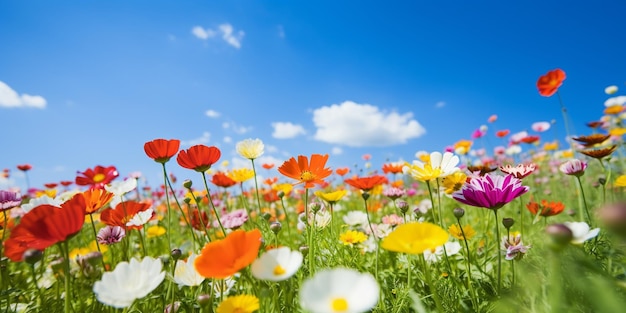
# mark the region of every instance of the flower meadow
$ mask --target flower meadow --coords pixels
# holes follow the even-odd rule
[[[236,144],[238,154],[249,161],[249,167],[233,168],[221,160],[220,147],[196,145],[183,149],[178,139],[155,139],[144,143],[143,154],[164,174],[161,186],[140,186],[140,173],[121,175],[114,166],[98,165],[78,172],[74,180],[0,191],[0,275],[0,312],[215,312],[219,313],[298,312],[620,312],[626,305],[626,199],[626,161],[624,151],[626,96],[616,96],[617,86],[607,87],[607,99],[597,121],[588,121],[585,134],[570,134],[567,110],[557,91],[567,76],[558,68],[537,79],[538,92],[561,105],[567,140],[542,142],[542,136],[554,123],[538,122],[532,125],[533,133],[479,127],[469,139],[462,139],[441,151],[419,151],[409,160],[388,161],[379,168],[371,167],[368,154],[353,167],[328,167],[329,155],[322,152],[291,157],[280,164],[257,164],[265,149],[262,139],[246,139]],[[191,179],[180,182],[168,171],[183,168]],[[28,186],[28,173],[37,167],[22,163],[15,168],[23,172]],[[484,149],[488,140],[503,143],[492,149]],[[496,126],[495,114],[486,122]]]

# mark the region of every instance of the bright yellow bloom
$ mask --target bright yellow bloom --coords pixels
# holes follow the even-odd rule
[[[448,240],[449,235],[444,229],[434,224],[426,222],[421,223],[411,223],[403,224],[395,228],[388,236],[384,238],[381,244],[382,248],[391,251],[412,254],[421,254],[426,250],[431,250],[446,243]]]
[[[278,184],[272,187],[274,190],[279,191],[283,191],[284,194],[287,195],[293,190],[293,184],[285,183],[281,183],[283,184]]]
[[[620,127],[616,128],[614,128],[610,130],[609,129],[609,134],[613,136],[619,137],[624,135],[625,133],[626,135],[626,128]]]
[[[35,197],[38,198],[44,195],[46,195],[51,198],[55,198],[57,194],[57,190],[55,189],[48,189],[44,190],[40,190],[35,192]]]
[[[473,143],[472,141],[468,140],[460,140],[454,144],[455,153],[463,155],[468,153],[470,150]]]
[[[620,105],[614,105],[606,108],[605,107],[604,114],[609,115],[613,115],[618,114],[622,112],[624,108]]]
[[[460,190],[465,183],[467,178],[467,175],[462,172],[457,172],[443,178],[442,181],[442,185],[446,194],[451,194],[456,191]]]
[[[69,252],[69,257],[71,260],[75,260],[78,256],[84,256],[92,252],[97,252],[98,250],[97,245],[95,240],[94,240],[90,242],[90,243],[87,247],[77,248],[74,249]],[[102,245],[101,244],[100,249],[102,253],[105,253],[108,249],[106,245]]]
[[[558,141],[554,141],[552,142],[548,142],[544,143],[543,148],[544,151],[554,151],[558,149],[559,145],[558,146]]]
[[[626,187],[626,175],[622,175],[618,177],[617,177],[614,183],[614,186],[619,187]]]
[[[573,158],[574,154],[572,150],[563,150],[562,153],[562,157],[565,158]]]
[[[339,237],[340,241],[345,245],[350,245],[350,246],[361,243],[367,240],[367,236],[362,232],[353,230],[349,230],[339,235],[341,236]]]
[[[241,183],[250,179],[254,177],[254,171],[251,169],[245,168],[241,168],[239,169],[235,169],[226,174],[228,175],[227,176],[238,183]]]
[[[449,228],[448,230],[450,234],[451,235],[455,238],[460,240],[464,240],[463,233],[465,234],[465,239],[470,240],[476,233],[470,224],[463,226],[462,231],[458,224],[452,224]]]
[[[227,298],[218,305],[216,312],[219,313],[251,313],[259,309],[260,307],[259,299],[255,296],[251,295],[239,295],[233,296]]]
[[[347,194],[347,190],[343,189],[342,189],[332,192],[328,192],[316,191],[315,194],[318,197],[329,203],[333,204],[337,202]]]
[[[166,233],[166,229],[163,227],[158,225],[154,225],[147,228],[146,233],[147,238],[151,238],[160,236]]]

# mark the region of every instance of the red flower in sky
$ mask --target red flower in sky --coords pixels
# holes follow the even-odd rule
[[[61,181],[60,184],[65,187],[67,187],[73,184],[75,182],[71,181]]]
[[[33,167],[29,164],[23,164],[21,165],[17,165],[17,168],[20,170],[25,172],[31,170],[32,168]]]
[[[264,163],[263,162],[262,167],[268,170],[272,169],[274,166],[274,164],[272,163]]]
[[[90,186],[90,189],[103,189],[105,185],[109,183],[114,179],[119,176],[119,174],[115,166],[104,167],[99,165],[92,169],[88,169],[83,172],[79,172],[77,176],[75,181],[77,185],[82,186]]]
[[[180,140],[176,139],[169,140],[163,139],[155,139],[144,144],[144,150],[148,157],[152,159],[156,162],[164,164],[170,160],[179,150],[180,144]]]
[[[359,177],[350,179],[346,179],[345,182],[350,185],[365,192],[367,192],[377,186],[385,183],[389,180],[384,176],[378,175],[363,177]]]
[[[22,217],[19,225],[14,228],[9,239],[5,243],[5,255],[13,261],[17,262],[23,260],[23,255],[26,250],[31,249],[43,250],[52,245],[64,241],[81,230],[84,222],[85,208],[85,200],[82,194],[77,194],[73,198],[62,204],[60,208],[49,205],[41,205],[36,207]]]
[[[125,229],[141,229],[143,226],[128,226],[126,225],[137,213],[145,211],[149,209],[151,205],[148,203],[144,203],[133,201],[126,201],[116,205],[115,209],[109,208],[102,211],[100,217],[101,221],[107,225],[112,226],[119,226]]]
[[[382,169],[385,174],[391,173],[394,174],[402,173],[402,169],[404,165],[403,163],[399,162],[395,162],[393,163],[389,163],[383,164]]]
[[[348,167],[341,167],[343,168],[339,168],[334,171],[338,174],[338,175],[343,176],[347,174],[350,170]]]
[[[47,183],[43,185],[48,189],[53,189],[59,185],[56,183]]]
[[[537,82],[537,87],[540,95],[548,97],[551,96],[558,91],[558,89],[562,84],[566,77],[565,72],[560,69],[555,69],[540,77]]]
[[[204,172],[208,170],[212,165],[218,161],[221,156],[221,152],[216,146],[195,145],[186,150],[181,150],[178,154],[177,161],[180,166],[188,169],[192,169],[199,172]]]
[[[227,188],[237,184],[237,182],[232,179],[222,172],[216,172],[212,177],[212,183],[219,187]]]
[[[496,136],[500,138],[506,137],[510,132],[510,130],[506,129],[502,130],[500,130],[496,132]]]
[[[539,136],[534,136],[530,135],[532,136],[527,136],[523,138],[520,140],[521,142],[531,144],[536,142],[540,139]]]

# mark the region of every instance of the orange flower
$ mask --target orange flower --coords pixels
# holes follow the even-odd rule
[[[571,138],[581,143],[586,147],[590,147],[596,145],[596,144],[600,144],[609,139],[612,136],[609,134],[591,134],[593,135],[575,137]]]
[[[144,150],[148,157],[152,159],[156,162],[163,164],[167,162],[178,152],[180,145],[180,140],[176,139],[169,140],[163,139],[155,139],[144,144]]]
[[[262,167],[265,169],[269,170],[273,168],[274,166],[274,164],[272,163],[264,163],[263,162]]]
[[[605,108],[605,109],[603,113],[607,115],[616,115],[624,111],[624,107],[620,105],[615,105]]]
[[[211,180],[213,184],[219,187],[227,188],[233,186],[237,184],[237,182],[232,179],[224,173],[222,172],[217,172],[212,176],[212,180]]]
[[[564,204],[561,202],[549,202],[546,200],[542,200],[541,205],[535,202],[530,201],[527,205],[528,210],[535,216],[540,209],[541,211],[540,215],[545,217],[552,216],[559,214],[564,211]]]
[[[348,167],[341,167],[343,168],[339,168],[334,171],[338,174],[338,175],[343,176],[347,174],[350,170]]]
[[[5,255],[13,261],[17,262],[23,260],[23,255],[26,250],[31,249],[43,250],[52,245],[64,241],[80,231],[84,223],[85,207],[85,200],[83,194],[78,194],[60,206],[61,208],[49,205],[41,205],[35,208],[23,216],[19,225],[14,228],[8,240],[4,243],[5,247]]]
[[[551,96],[558,91],[558,89],[562,84],[566,77],[565,72],[560,69],[555,69],[540,77],[537,82],[537,87],[540,95],[548,97]]]
[[[141,229],[141,226],[128,226],[126,225],[137,213],[148,210],[151,205],[148,203],[142,203],[134,201],[127,201],[118,204],[115,209],[109,208],[103,211],[100,216],[101,221],[107,225],[112,226],[119,226],[125,229]]]
[[[328,168],[324,168],[328,159],[328,155],[312,154],[310,163],[310,165],[306,156],[299,155],[297,160],[293,157],[287,161],[286,161],[277,169],[280,173],[286,176],[299,181],[299,183],[304,183],[306,188],[312,188],[315,184],[322,185],[325,178],[332,174],[332,170]]]
[[[382,169],[385,174],[391,173],[393,174],[402,173],[402,169],[404,165],[403,163],[399,162],[394,162],[396,163],[391,163],[383,164]]]
[[[594,121],[586,123],[587,126],[593,129],[601,128],[604,124],[604,122],[600,121]]]
[[[527,136],[523,138],[519,141],[530,144],[537,142],[540,139],[539,136]]]
[[[200,275],[209,278],[223,279],[233,275],[253,262],[257,257],[261,243],[261,233],[257,228],[247,232],[243,230],[237,230],[229,234],[222,240],[217,240],[206,244],[196,259],[194,263],[195,268]]]
[[[198,172],[204,172],[211,168],[212,165],[218,161],[221,156],[221,152],[216,146],[195,145],[186,150],[181,150],[177,157],[177,161],[179,165],[183,167],[188,169],[192,169]]]
[[[365,192],[367,192],[379,185],[381,185],[387,182],[387,177],[379,175],[373,175],[375,176],[363,177],[359,177],[350,179],[346,179],[345,182],[350,185]]]
[[[114,194],[111,193],[103,189],[94,189],[92,190],[88,190],[82,193],[85,199],[86,207],[85,214],[90,214],[95,212],[102,208],[113,198]]]
[[[593,158],[600,159],[601,159],[611,154],[616,150],[617,146],[613,144],[613,146],[607,148],[599,149],[584,150],[580,151],[581,153]]]
[[[506,129],[504,130],[500,130],[496,132],[496,136],[500,138],[506,137],[510,132],[510,130]]]

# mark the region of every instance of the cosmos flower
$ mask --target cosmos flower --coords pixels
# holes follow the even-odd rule
[[[583,175],[585,170],[587,166],[587,162],[577,159],[572,159],[565,162],[559,166],[559,170],[566,175],[581,176]]]
[[[379,175],[373,175],[375,176],[361,177],[353,178],[344,180],[345,183],[350,185],[355,188],[360,189],[365,192],[367,192],[379,185],[381,185],[387,182],[387,177]]]
[[[296,273],[301,266],[303,261],[303,255],[298,251],[292,251],[287,247],[282,247],[269,250],[262,255],[251,264],[251,272],[254,277],[258,279],[272,281],[282,281],[288,279]]]
[[[600,230],[599,228],[591,229],[587,223],[583,222],[563,222],[564,225],[571,230],[572,234],[572,239],[571,243],[576,244],[581,244],[588,240],[593,238],[598,235]]]
[[[581,153],[593,158],[597,159],[601,159],[606,157],[610,155],[617,149],[617,145],[613,145],[613,146],[607,148],[599,149],[584,150],[580,151]]]
[[[162,263],[160,259],[155,259],[151,257],[145,257],[140,261],[134,258],[127,262],[122,262],[118,263],[114,270],[103,274],[101,280],[95,282],[93,289],[98,301],[104,304],[117,308],[125,308],[130,306],[136,299],[140,299],[146,296],[160,285],[165,277],[165,273],[162,269]]]
[[[99,165],[91,169],[89,168],[83,172],[79,172],[75,180],[76,184],[80,186],[88,186],[92,189],[104,189],[104,186],[119,176],[119,174],[115,166],[111,166],[105,167]]]
[[[347,174],[350,170],[348,167],[344,167],[340,168],[338,168],[334,171],[340,176],[343,176]]]
[[[365,212],[359,211],[351,211],[347,212],[343,217],[343,222],[350,226],[355,227],[366,225],[368,224],[367,214]]]
[[[339,240],[345,245],[349,245],[350,246],[358,244],[363,242],[367,240],[367,238],[368,238],[366,234],[362,232],[353,230],[348,230],[340,234]]]
[[[139,228],[150,221],[154,215],[155,211],[151,208],[149,208],[143,211],[140,211],[135,214],[130,219],[126,224],[127,227]]]
[[[303,309],[312,313],[352,313],[367,312],[373,308],[378,301],[379,295],[379,287],[374,277],[368,273],[360,273],[353,269],[341,268],[327,269],[318,272],[313,276],[304,281],[300,290],[300,304]]]
[[[328,159],[328,155],[313,154],[311,157],[310,164],[307,157],[299,154],[297,162],[293,157],[287,161],[286,161],[277,169],[281,174],[288,177],[300,181],[296,184],[304,183],[304,188],[311,188],[315,186],[315,184],[320,185],[324,183],[324,179],[328,177],[333,171],[325,167]]]
[[[185,260],[180,260],[176,262],[176,267],[174,273],[174,281],[180,286],[198,286],[206,279],[196,271],[194,264],[197,255],[193,253]]]
[[[240,169],[235,169],[229,172],[227,175],[229,178],[237,183],[241,183],[246,181],[254,177],[254,172],[252,169],[244,168],[238,168]]]
[[[555,69],[540,77],[537,82],[537,87],[540,95],[547,97],[551,96],[558,91],[558,89],[562,84],[566,77],[565,72],[560,69]]]
[[[48,205],[60,208],[63,201],[61,200],[62,199],[49,197],[48,195],[42,195],[41,197],[33,198],[30,199],[28,203],[23,204],[20,208],[24,213],[28,213],[29,212],[36,207],[40,206],[41,205]]]
[[[104,189],[113,194],[118,198],[129,192],[134,191],[137,187],[137,180],[132,178],[127,179],[122,181],[112,182],[109,184],[104,186]]]
[[[506,137],[510,132],[510,130],[506,129],[502,130],[500,130],[496,132],[496,136],[500,138]]]
[[[315,195],[321,199],[331,204],[334,204],[340,200],[347,194],[347,190],[343,189],[340,189],[333,192],[327,192],[317,191],[316,190]]]
[[[238,154],[244,158],[252,160],[256,159],[263,155],[264,151],[264,145],[261,140],[257,138],[258,139],[246,139],[241,141],[236,144],[236,150]]]
[[[393,200],[395,200],[402,197],[406,194],[405,190],[400,188],[394,187],[390,187],[383,190],[383,195]]]
[[[502,176],[497,174],[490,174],[480,177],[472,177],[468,183],[464,185],[462,189],[452,194],[453,198],[462,203],[473,206],[496,210],[528,191],[530,187],[522,186],[522,181],[511,175]]]
[[[228,213],[221,216],[221,221],[224,228],[231,229],[237,229],[243,225],[248,219],[248,215],[246,209],[239,209]],[[219,225],[217,221],[214,221],[213,226],[217,228]]]
[[[410,175],[414,178],[421,181],[430,181],[439,178],[445,177],[459,171],[458,165],[460,161],[459,157],[449,152],[442,153],[438,152],[432,152],[428,162],[424,163],[418,160],[413,161],[412,165],[408,165],[403,168],[403,172]]]
[[[181,167],[194,170],[198,172],[204,172],[211,168],[211,166],[217,162],[221,156],[221,152],[216,146],[195,145],[186,150],[182,150],[178,153],[177,160],[178,163]]]
[[[460,228],[458,224],[452,224],[448,229],[448,233],[449,231],[450,235],[459,240],[470,240],[476,233],[472,226],[468,224],[463,226],[461,231],[461,226]]]
[[[385,174],[391,173],[394,174],[402,173],[403,168],[404,164],[403,162],[393,162],[391,163],[387,163],[383,164],[382,169]]]
[[[102,222],[110,226],[120,226],[126,229],[141,229],[141,226],[137,225],[134,225],[134,222],[130,222],[138,213],[150,210],[150,204],[141,202],[133,201],[127,201],[122,203],[117,204],[115,208],[108,208],[101,212],[100,218]],[[150,217],[154,213],[153,209],[150,213],[149,211]]]
[[[180,145],[180,140],[176,139],[167,140],[165,139],[155,139],[144,144],[144,150],[147,156],[152,159],[156,162],[163,164],[167,162],[179,151]]]
[[[108,204],[111,199],[113,198],[114,194],[102,189],[91,189],[82,193],[85,199],[86,207],[85,213],[88,214],[94,213]]]
[[[500,166],[500,169],[503,173],[511,175],[519,179],[522,179],[526,177],[532,173],[536,170],[536,165],[532,163],[528,164],[519,164],[516,166],[512,166],[509,164],[502,166]]]
[[[223,239],[210,242],[205,245],[200,254],[195,260],[194,264],[197,271],[204,277],[222,279],[233,275],[250,264],[256,259],[261,243],[261,233],[257,228],[247,232],[242,230],[237,230],[230,233]],[[217,259],[215,255],[221,255]]]
[[[446,194],[450,195],[456,191],[460,190],[465,183],[467,179],[467,175],[461,172],[457,172],[443,178],[442,181],[441,186]]]
[[[440,261],[446,254],[449,257],[459,253],[462,248],[459,242],[451,241],[452,242],[447,242],[443,245],[439,246],[434,249],[428,249],[423,252],[425,260],[432,263]]]
[[[612,136],[609,134],[591,134],[593,135],[574,137],[572,137],[572,139],[579,142],[585,146],[586,147],[591,147],[598,144],[601,144],[610,138]]]
[[[403,224],[395,228],[381,243],[381,247],[387,250],[397,252],[411,254],[421,254],[426,250],[435,249],[448,241],[448,233],[440,227],[430,223],[425,222],[423,223],[411,223]]]
[[[97,240],[99,244],[109,245],[120,242],[124,238],[126,233],[123,227],[117,226],[111,226],[107,225],[100,230],[97,235]]]
[[[536,132],[544,132],[550,129],[551,125],[549,122],[543,121],[541,122],[536,122],[531,125],[531,129]]]
[[[523,244],[520,233],[513,233],[508,236],[503,236],[501,246],[505,253],[505,260],[518,260],[522,258],[526,254],[528,250],[531,246],[529,245],[527,246]]]

